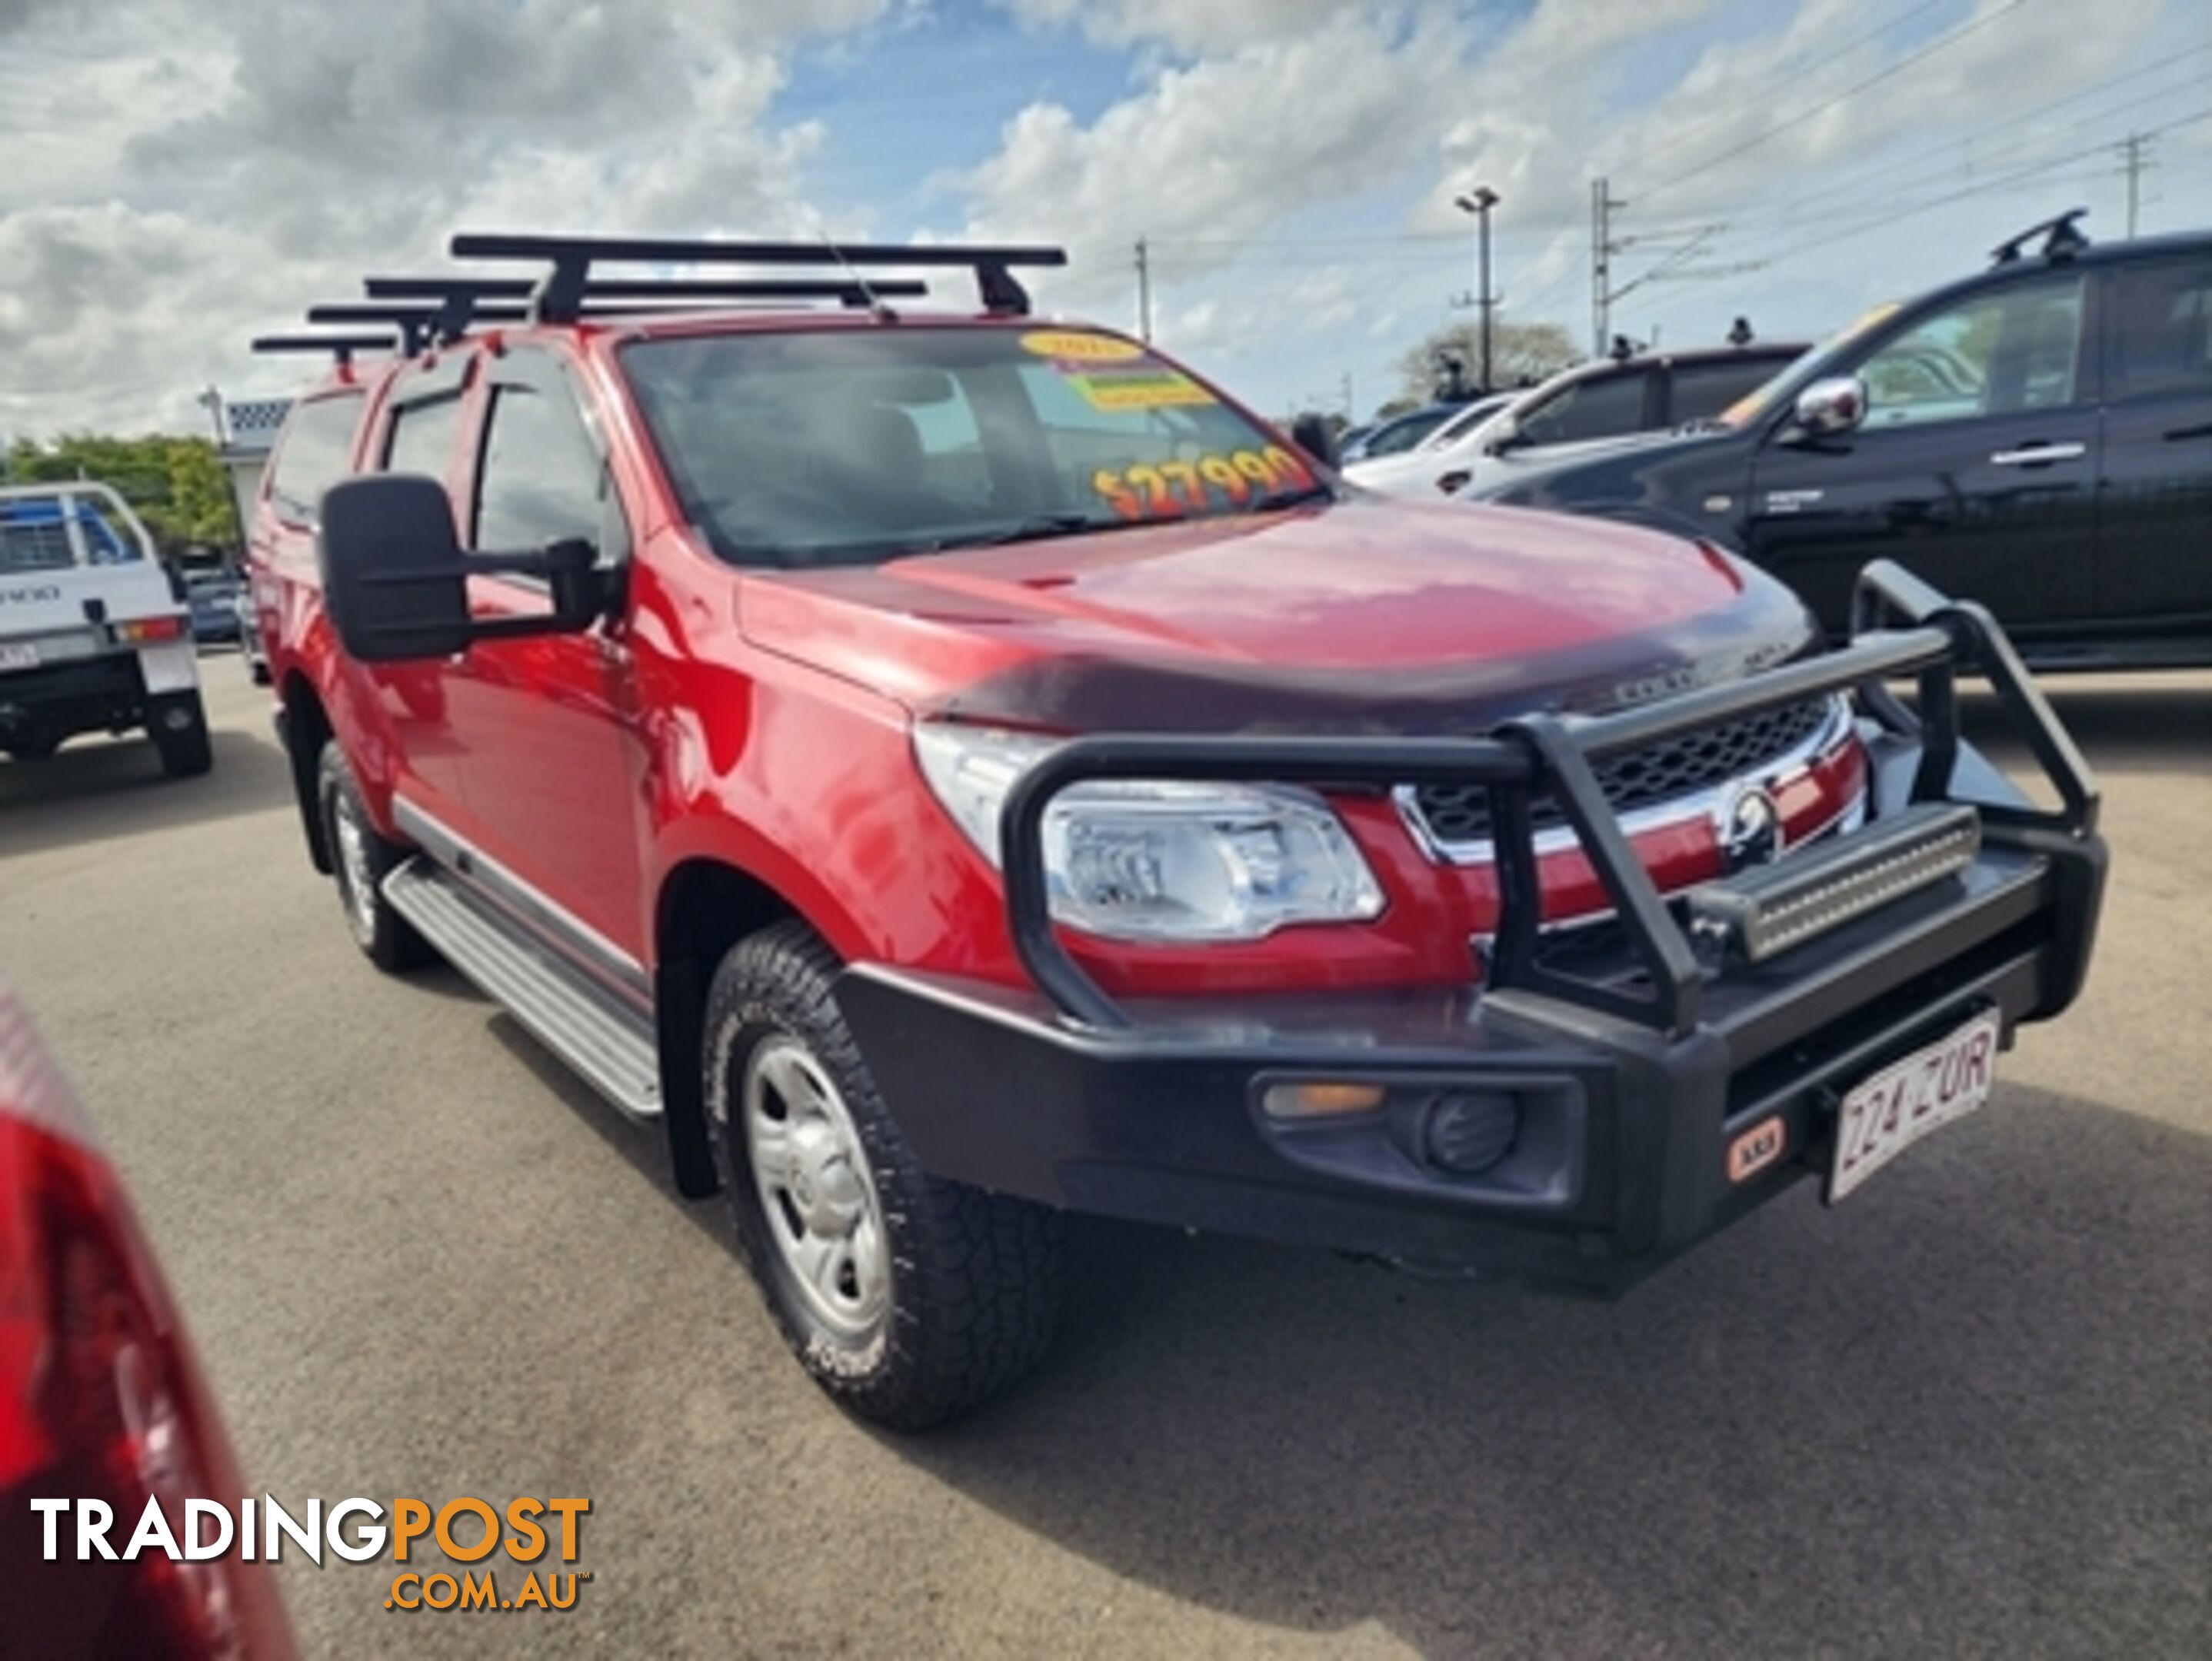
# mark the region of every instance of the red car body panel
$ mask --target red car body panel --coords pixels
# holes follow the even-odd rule
[[[103,1500],[113,1510],[109,1541],[120,1552],[151,1495],[175,1530],[183,1530],[186,1499],[209,1500],[234,1511],[246,1488],[191,1344],[121,1183],[90,1137],[89,1127],[11,996],[0,988],[0,1650],[62,1661],[78,1657],[280,1658],[293,1654],[292,1639],[268,1568],[236,1555],[183,1563],[151,1551],[131,1561],[76,1561],[75,1516],[58,1519],[56,1559],[43,1559],[45,1518],[29,1507],[33,1497]]]
[[[1802,612],[1779,586],[1706,548],[1633,528],[1502,511],[1352,499],[1321,507],[1182,521],[817,572],[737,568],[714,557],[684,523],[619,369],[625,342],[680,331],[1010,325],[1000,321],[915,324],[807,315],[547,330],[532,339],[562,354],[603,433],[633,543],[624,616],[581,633],[479,644],[449,662],[366,667],[341,652],[319,603],[312,529],[282,519],[265,488],[252,532],[276,685],[310,688],[350,756],[379,827],[396,838],[395,792],[505,867],[649,973],[666,884],[691,861],[726,865],[766,884],[850,961],[872,961],[1019,984],[996,875],[934,799],[910,755],[912,722],[942,715],[1059,731],[1183,726],[1212,730],[1480,730],[1510,712],[1595,703],[1638,677],[1675,672],[1698,652],[1801,627]],[[1498,894],[1489,870],[1431,860],[1390,803],[1370,797],[1337,803],[1391,902],[1373,924],[1296,927],[1251,943],[1150,948],[1068,937],[1085,965],[1110,990],[1175,992],[1464,983],[1468,940],[1494,922]],[[1844,740],[1779,803],[1792,838],[1839,821],[1864,782],[1856,743]],[[1664,888],[1685,886],[1719,870],[1715,829],[1689,818],[1634,841]],[[1546,858],[1547,915],[1567,918],[1601,908],[1589,870],[1571,849]],[[470,603],[481,615],[543,609],[543,593],[497,578],[476,578]],[[354,465],[377,464],[392,371],[374,373]],[[481,362],[501,349],[495,332],[447,349]],[[469,500],[471,461],[447,479],[458,503]],[[484,393],[471,373],[470,420]]]

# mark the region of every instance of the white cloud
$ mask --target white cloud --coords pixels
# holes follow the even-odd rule
[[[1258,40],[1297,35],[1319,27],[1338,15],[1378,10],[1353,0],[1001,0],[1009,9],[1031,21],[1052,26],[1078,21],[1091,39],[1110,46],[1154,43],[1191,55],[1231,52]]]
[[[307,302],[347,297],[366,270],[434,266],[454,227],[792,233],[819,222],[801,190],[803,169],[823,137],[818,122],[778,124],[773,112],[795,43],[818,33],[866,30],[887,17],[890,0],[698,0],[654,12],[589,0],[517,0],[498,9],[406,0],[336,9],[273,0],[134,0],[98,13],[17,3],[0,14],[0,151],[9,161],[0,179],[0,434],[79,425],[197,427],[191,396],[210,378],[237,391],[288,384],[298,365],[255,363],[242,355],[250,336],[296,319]]]
[[[390,1],[348,8],[283,0],[0,0],[0,434],[82,425],[198,427],[191,394],[210,378],[235,393],[283,390],[298,366],[245,359],[243,341],[351,288],[363,270],[438,264],[447,233],[463,226],[805,233],[817,226],[819,180],[853,177],[856,144],[894,186],[832,215],[842,235],[969,233],[1066,242],[1077,264],[1039,288],[1041,300],[1121,321],[1134,313],[1133,242],[1149,238],[1160,337],[1273,407],[1352,371],[1372,396],[1389,362],[1468,285],[1468,223],[1449,198],[1477,180],[1500,191],[1496,267],[1508,318],[1580,320],[1587,300],[1589,180],[1611,179],[1626,234],[1688,221],[1727,222],[1701,263],[1782,262],[1704,285],[1648,285],[1625,304],[1634,329],[1699,336],[1744,310],[1768,333],[1822,330],[1870,297],[1911,290],[1970,265],[1998,234],[2079,198],[2110,215],[2120,194],[2110,142],[2212,104],[2212,12],[2183,0],[2100,0],[2091,20],[2057,0],[1541,0],[1531,9],[1435,0],[1003,0],[980,18],[918,0],[676,0],[649,9],[603,0]],[[954,29],[1026,28],[1019,60],[1054,91],[979,131],[962,120],[998,87],[927,88],[905,69]],[[2212,123],[2160,136],[2147,209],[2159,226],[2212,218]],[[2037,114],[2123,70],[2152,77]],[[980,76],[991,46],[968,35],[959,63]]]
[[[2212,49],[2212,14],[2165,0],[2108,0],[2087,27],[2079,9],[2037,0],[1895,0],[1876,10],[1856,0],[1641,0],[1637,5],[1545,0],[1521,16],[1441,4],[1363,7],[1009,0],[1031,19],[1195,55],[1146,60],[1128,93],[1085,119],[1061,102],[1035,102],[1006,126],[997,152],[963,179],[972,229],[1065,239],[1091,269],[1049,292],[1118,315],[1127,304],[1131,244],[1151,239],[1162,341],[1173,349],[1224,349],[1279,385],[1329,379],[1286,358],[1333,350],[1375,385],[1386,344],[1450,317],[1445,296],[1467,288],[1469,223],[1450,198],[1478,180],[1499,190],[1498,277],[1509,317],[1566,321],[1579,337],[1588,294],[1590,180],[1603,173],[1628,203],[1614,229],[1632,237],[1689,221],[1724,224],[1689,264],[1725,272],[1728,281],[1640,286],[1624,306],[1642,330],[1671,318],[1667,338],[1705,337],[1737,310],[1753,309],[1769,331],[1825,332],[1873,293],[1905,293],[1972,267],[1990,238],[2051,210],[2055,159],[2118,136],[2124,93],[2050,122],[2020,123],[2040,103],[2078,94],[2124,68],[2155,71],[2160,47]],[[2206,127],[2173,135],[2159,182],[2207,213]],[[1949,191],[1966,204],[1877,237],[1851,236]],[[1317,265],[1335,272],[1328,316],[1352,308],[1332,345],[1307,289]],[[1644,244],[1618,261],[1615,282],[1628,281],[1679,244]],[[2179,75],[2165,82],[2165,117],[2187,112]],[[1796,258],[1810,232],[1831,251],[1816,263]],[[1237,318],[1272,318],[1273,327],[1230,327]],[[2009,123],[1996,140],[1957,141]],[[1389,316],[1396,336],[1358,319]]]
[[[1455,76],[1462,42],[1455,24],[1431,16],[1402,38],[1389,19],[1345,14],[1306,33],[1246,45],[1228,56],[1161,70],[1141,92],[1114,106],[1085,128],[1064,105],[1033,102],[1006,125],[998,154],[968,177],[971,232],[983,236],[1054,234],[1097,254],[1128,248],[1139,235],[1188,244],[1226,244],[1256,233],[1309,206],[1355,196],[1387,178],[1377,160],[1419,154],[1437,104]]]

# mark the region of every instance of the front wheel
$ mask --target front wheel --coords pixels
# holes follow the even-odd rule
[[[385,876],[408,857],[407,850],[383,837],[370,821],[348,761],[336,740],[326,741],[320,755],[318,773],[318,800],[335,882],[350,933],[362,951],[381,969],[395,973],[428,962],[435,955],[431,948],[381,893]]]
[[[963,1413],[1008,1385],[1042,1358],[1056,1321],[1060,1278],[1059,1217],[1046,1208],[931,1177],[921,1169],[888,1112],[834,1001],[835,955],[805,925],[787,922],[740,942],[721,961],[708,997],[703,1058],[710,1134],[740,1249],[788,1345],[822,1389],[860,1416],[899,1429],[918,1429]]]

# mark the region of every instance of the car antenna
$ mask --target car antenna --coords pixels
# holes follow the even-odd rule
[[[893,323],[899,321],[898,314],[878,295],[865,276],[854,267],[832,238],[825,223],[820,233],[820,239],[833,258],[865,298],[871,313],[878,322]]]

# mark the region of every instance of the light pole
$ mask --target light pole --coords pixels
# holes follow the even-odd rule
[[[1477,218],[1477,295],[1480,310],[1480,389],[1486,394],[1492,388],[1492,299],[1491,292],[1489,211],[1502,200],[1498,193],[1485,185],[1455,198],[1455,205]]]
[[[224,422],[224,405],[219,391],[212,384],[196,397],[196,402],[209,412],[212,427],[215,444],[218,452],[225,446],[227,440]]]

